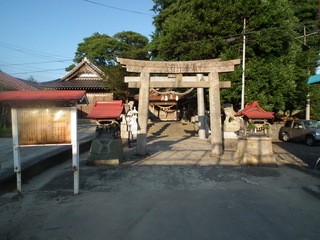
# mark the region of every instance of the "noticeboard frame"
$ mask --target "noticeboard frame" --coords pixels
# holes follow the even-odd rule
[[[28,110],[33,111],[36,109],[44,110],[44,107],[36,104],[31,104],[21,106],[17,106],[13,105],[11,109],[12,127],[13,153],[14,163],[14,172],[16,172],[17,178],[17,190],[20,195],[22,191],[21,187],[22,183],[21,178],[21,170],[22,172],[21,164],[21,160],[20,149],[24,147],[54,146],[65,145],[70,145],[72,149],[72,168],[74,172],[74,193],[75,195],[79,194],[79,145],[77,133],[77,102],[70,103],[63,105],[51,105],[45,109],[56,108],[62,109],[70,113],[69,120],[70,141],[66,142],[62,142],[48,143],[45,142],[32,144],[26,144],[22,142],[19,135],[19,112],[22,109],[26,111]],[[54,120],[50,119],[54,122]],[[20,123],[21,124],[21,118]],[[20,129],[21,131],[21,125]]]

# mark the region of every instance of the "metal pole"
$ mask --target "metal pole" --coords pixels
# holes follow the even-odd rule
[[[245,33],[246,29],[246,18],[244,18],[243,36],[243,48],[242,65],[242,86],[241,103],[241,109],[244,109],[244,104],[245,88],[245,60],[246,44],[246,37]]]
[[[16,172],[17,190],[17,191],[20,195],[22,193],[21,170],[21,160],[19,144],[18,129],[18,110],[17,108],[13,108],[11,109],[12,129],[13,151],[14,168],[14,172]]]
[[[74,172],[74,193],[75,195],[79,194],[79,146],[77,132],[77,109],[76,105],[73,107],[71,107],[71,136],[72,156],[72,168]]]

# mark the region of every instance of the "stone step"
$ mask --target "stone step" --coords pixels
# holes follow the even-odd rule
[[[197,132],[196,132],[194,127],[193,124],[189,123],[184,123],[177,121],[173,121],[175,122],[155,122],[151,124],[149,124],[148,129],[148,136],[156,136],[154,137],[163,136],[195,136]]]

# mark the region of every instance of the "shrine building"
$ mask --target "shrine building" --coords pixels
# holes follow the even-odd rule
[[[105,76],[103,72],[87,58],[85,56],[80,63],[74,68],[62,77],[59,79],[52,81],[44,82],[40,83],[41,87],[45,89],[64,90],[85,90],[87,98],[89,102],[89,105],[78,106],[79,111],[78,116],[80,118],[86,118],[88,114],[92,109],[93,106],[96,101],[106,101],[113,100],[113,94],[108,91],[104,82],[105,80]]]

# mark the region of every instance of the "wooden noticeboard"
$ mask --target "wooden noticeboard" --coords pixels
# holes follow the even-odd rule
[[[71,144],[71,112],[70,108],[55,107],[51,108],[17,108],[18,128],[18,141],[19,145],[26,145],[49,144]]]

